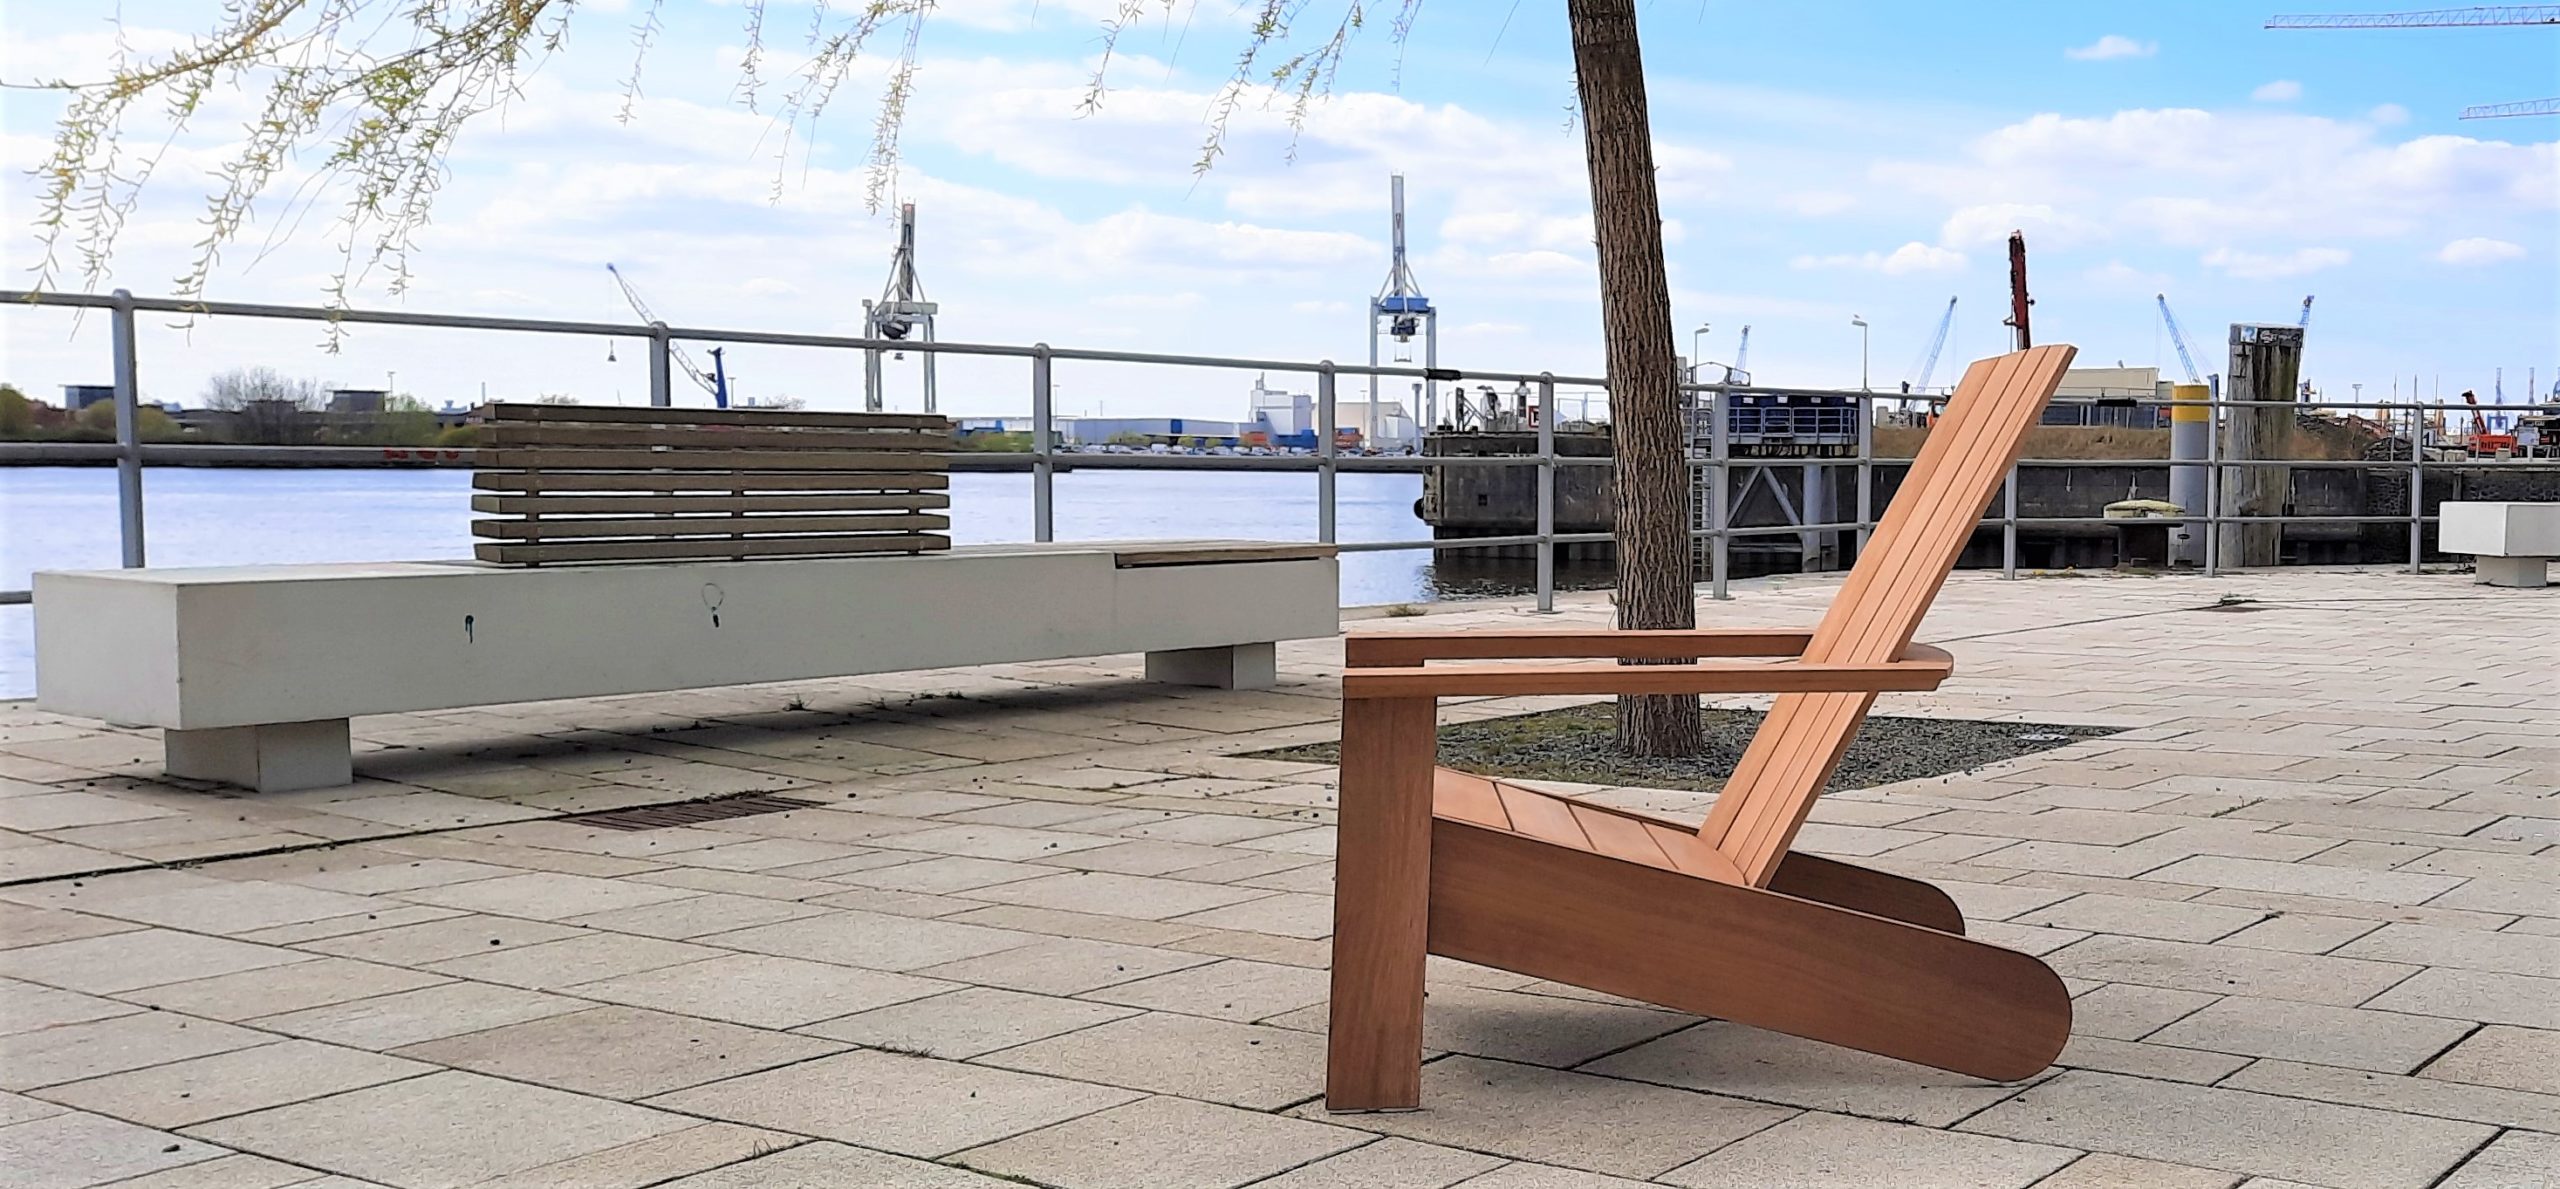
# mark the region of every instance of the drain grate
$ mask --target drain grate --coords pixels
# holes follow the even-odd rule
[[[770,794],[749,793],[678,803],[633,807],[573,816],[564,819],[579,824],[624,831],[652,830],[819,806],[819,802]]]

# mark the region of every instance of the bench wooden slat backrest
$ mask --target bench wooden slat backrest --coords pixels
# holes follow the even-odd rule
[[[948,549],[948,421],[937,416],[768,410],[710,410],[499,404],[485,407],[475,466],[473,509],[491,516],[472,522],[479,560],[508,564],[915,553]]]
[[[1807,662],[1869,664],[1891,661],[1905,649],[2018,455],[2026,430],[2035,423],[2076,351],[2070,346],[2045,346],[1978,362],[1970,368],[1934,427],[1848,578],[1802,654]],[[1730,859],[1750,885],[1766,887],[1874,701],[1874,693],[1782,694],[1758,731],[1699,832],[1702,839]]]

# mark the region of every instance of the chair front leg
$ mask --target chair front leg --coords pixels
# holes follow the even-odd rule
[[[1326,1104],[1340,1112],[1418,1108],[1428,909],[1436,698],[1345,698],[1340,768],[1336,888]]]

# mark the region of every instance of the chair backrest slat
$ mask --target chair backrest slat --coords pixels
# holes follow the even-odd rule
[[[1981,517],[2076,351],[2070,346],[2045,346],[1978,362],[1968,370],[1803,655],[1808,662],[1875,663],[1891,660],[1906,648]],[[1780,696],[1699,832],[1703,840],[1730,859],[1751,885],[1766,886],[1874,700],[1873,693],[1799,693]]]

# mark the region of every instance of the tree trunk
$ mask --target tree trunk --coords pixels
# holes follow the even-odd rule
[[[1623,629],[1685,629],[1695,627],[1688,471],[1653,155],[1634,0],[1567,0],[1595,223],[1614,448],[1618,626]],[[1629,696],[1618,701],[1620,746],[1634,755],[1696,755],[1704,746],[1698,700],[1693,696]]]

